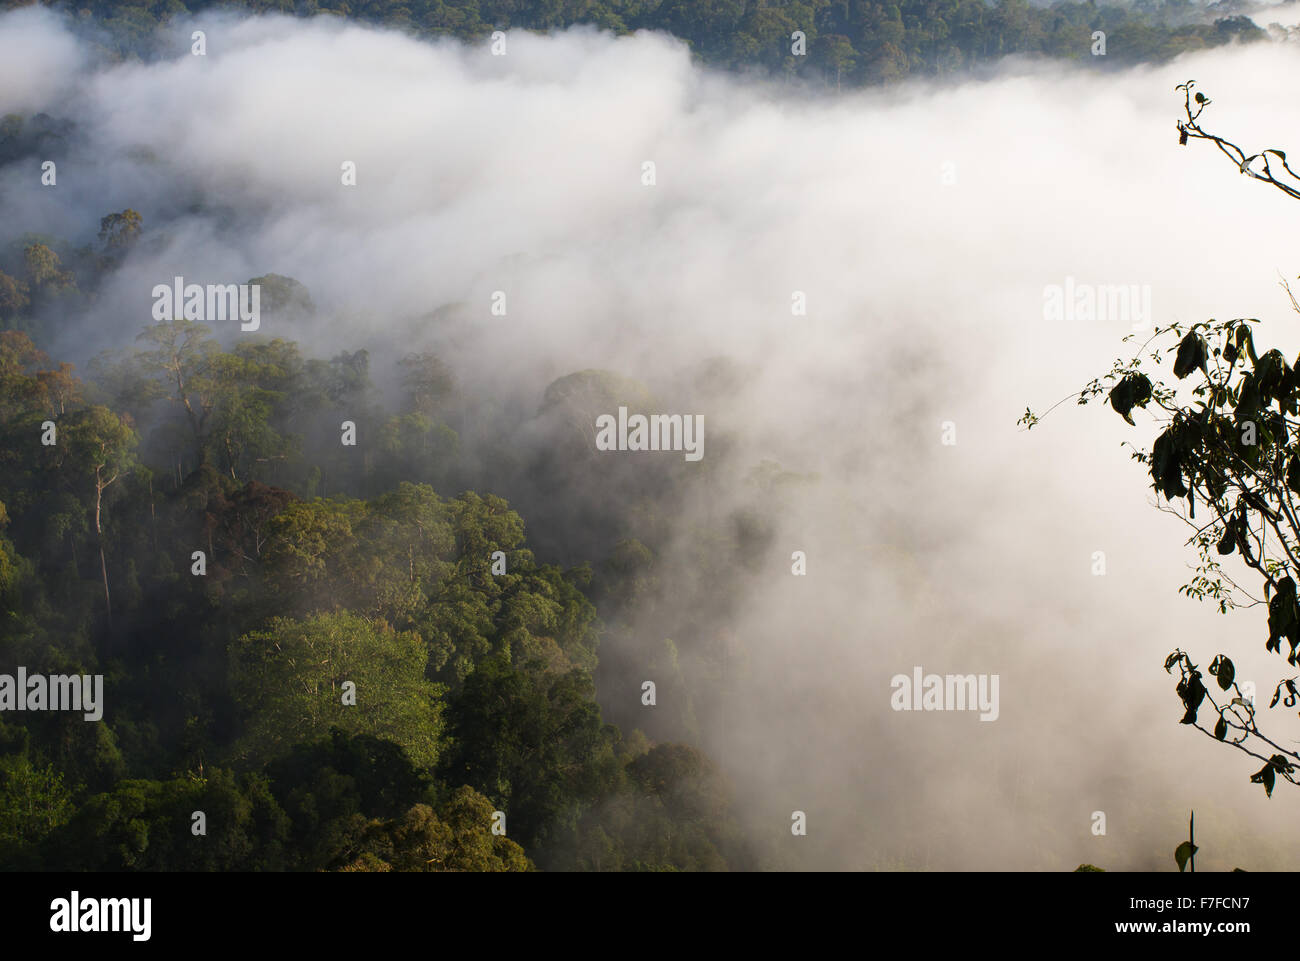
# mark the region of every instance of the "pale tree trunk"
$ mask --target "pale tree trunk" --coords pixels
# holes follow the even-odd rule
[[[153,545],[156,554],[157,552],[157,537],[156,518],[154,498],[154,494],[152,486],[152,476],[150,474],[149,483],[151,521]]]
[[[103,481],[101,477],[101,467],[96,466],[95,526],[96,538],[101,565],[101,572],[105,596],[108,627],[112,627],[111,599],[110,595],[103,541],[101,518],[102,514],[102,492],[117,479],[118,475],[114,474],[109,480]]]
[[[103,488],[100,484],[97,477],[96,489],[95,526],[97,543],[101,565],[101,571],[105,596],[107,618],[110,629],[112,625],[111,600],[106,568],[106,560],[103,546],[101,522],[101,505]]]

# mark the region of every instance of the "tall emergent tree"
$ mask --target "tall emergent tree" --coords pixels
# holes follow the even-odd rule
[[[119,415],[105,407],[97,405],[80,410],[66,418],[63,430],[73,469],[84,474],[93,493],[93,521],[105,599],[106,616],[111,626],[112,608],[104,543],[103,508],[105,491],[133,469],[134,459],[132,451],[137,443],[137,437],[129,424]]]
[[[1130,446],[1133,458],[1148,468],[1159,508],[1181,519],[1192,531],[1187,543],[1195,546],[1199,559],[1195,576],[1179,592],[1216,602],[1221,614],[1233,608],[1268,604],[1267,651],[1282,655],[1282,640],[1287,641],[1287,664],[1300,669],[1300,605],[1296,599],[1300,571],[1300,356],[1292,366],[1277,349],[1257,350],[1251,318],[1158,327],[1130,360],[1117,360],[1110,372],[1071,396],[1080,406],[1104,396],[1130,426],[1134,410],[1145,409],[1162,428],[1149,451]],[[1164,662],[1167,672],[1180,671],[1177,691],[1185,710],[1181,721],[1265,763],[1250,779],[1271,794],[1278,776],[1297,785],[1300,754],[1260,730],[1254,697],[1237,684],[1233,661],[1221,652],[1202,671],[1188,653],[1175,649]],[[1272,147],[1253,154],[1201,128],[1199,118],[1210,101],[1189,82],[1183,85],[1185,119],[1177,123],[1180,145],[1195,139],[1209,140],[1245,174],[1300,200],[1300,177],[1288,166],[1285,152]],[[1295,707],[1300,700],[1299,677],[1278,680],[1268,706]],[[1253,594],[1222,566],[1232,554],[1262,585],[1261,597]],[[1174,354],[1172,386],[1154,377],[1148,364],[1160,365],[1169,353]],[[1027,409],[1019,422],[1031,429],[1040,418]],[[1285,280],[1281,284],[1298,314],[1300,307]],[[1215,693],[1204,682],[1205,672],[1214,679]]]

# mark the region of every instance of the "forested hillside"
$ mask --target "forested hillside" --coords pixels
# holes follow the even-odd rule
[[[1219,46],[1235,38],[1254,41],[1266,35],[1242,14],[1241,0],[1223,0],[1205,5],[1179,0],[1134,3],[1062,2],[1040,7],[1021,0],[908,0],[850,3],[839,0],[696,0],[427,0],[253,0],[212,3],[201,0],[164,0],[135,4],[75,1],[71,4],[86,20],[87,29],[112,57],[149,56],[157,50],[156,25],[178,16],[217,9],[302,16],[336,15],[428,36],[449,35],[468,41],[484,41],[493,30],[549,30],[584,24],[621,34],[644,29],[666,31],[684,40],[704,63],[736,70],[752,70],[831,85],[887,83],[915,76],[943,76],[1017,53],[1093,63],[1104,69],[1165,60],[1182,52]],[[799,30],[806,38],[803,55],[792,55],[792,35]],[[1093,32],[1105,33],[1104,55],[1097,55]],[[6,7],[26,5],[6,0]]]
[[[0,728],[2,862],[10,868],[347,870],[722,869],[751,864],[728,814],[728,789],[712,763],[691,746],[622,733],[601,719],[592,681],[602,627],[592,596],[616,617],[642,588],[647,547],[627,540],[604,563],[564,568],[538,561],[526,544],[525,520],[493,492],[458,489],[458,433],[446,421],[464,421],[454,372],[430,353],[410,353],[399,362],[400,408],[385,411],[372,388],[366,349],[316,359],[289,340],[247,334],[226,350],[204,325],[183,319],[144,325],[136,344],[97,357],[86,375],[38,348],[63,318],[92,311],[97,288],[146,232],[134,210],[105,216],[99,246],[69,251],[34,237],[6,252],[0,280],[0,673],[105,675],[104,722],[87,724],[78,713],[6,713]],[[269,317],[313,313],[311,294],[288,277],[258,277]],[[611,375],[589,372],[559,381],[544,400],[554,407],[579,389],[603,389]],[[206,817],[206,842],[189,844],[196,810]],[[346,443],[347,422],[364,433],[365,443]],[[495,810],[506,816],[504,833],[492,831]],[[528,468],[544,487],[545,464]],[[11,117],[8,136],[24,136]]]
[[[1076,127],[1043,128],[1083,88],[1123,105],[1116,68],[1230,43],[1216,58],[1276,53],[1237,2],[1031,5],[1022,0],[497,2],[74,3],[11,28],[57,69],[15,94],[0,128],[0,868],[11,870],[655,871],[1079,864],[1069,845],[1102,843],[1086,816],[1106,804],[1129,817],[1122,843],[1149,867],[1163,809],[1147,801],[1147,767],[1105,776],[1095,798],[1078,788],[1095,770],[1035,763],[1044,737],[1077,732],[1072,703],[1048,686],[1009,680],[1003,726],[899,711],[888,691],[900,670],[1014,679],[1019,649],[1086,621],[1073,586],[1042,627],[1012,617],[1057,558],[1023,553],[1021,477],[996,450],[967,401],[978,380],[942,317],[1002,317],[1003,302],[981,296],[988,270],[1012,267],[993,224],[1032,254],[1046,248],[1040,223],[990,192],[1023,144],[1073,160]],[[980,152],[1003,107],[974,112],[988,84],[975,75],[1012,54],[1071,62],[1057,99],[1028,100],[1004,154]],[[594,425],[622,408],[708,421],[708,457],[594,444]],[[101,716],[7,705],[4,676],[102,676]],[[705,80],[670,39],[559,34],[523,69],[481,56],[493,33],[586,25],[618,35],[657,29],[685,40],[698,63],[734,74]],[[839,89],[958,75],[974,81],[916,128],[873,113],[884,98]],[[181,272],[260,291],[260,322],[148,301]],[[1074,267],[1068,257],[1007,284],[1013,316]],[[1005,498],[1007,545],[974,537],[968,520]],[[1130,177],[1123,108],[1096,130]],[[190,56],[190,16],[201,13],[213,55]],[[1014,182],[1032,212],[1056,184]],[[1130,732],[1088,746],[1106,769]],[[936,246],[959,221],[970,247]],[[1044,676],[1036,646],[1020,679]],[[623,89],[623,58],[645,58]],[[513,314],[487,306],[509,291]],[[1050,163],[1016,177],[1055,177]]]

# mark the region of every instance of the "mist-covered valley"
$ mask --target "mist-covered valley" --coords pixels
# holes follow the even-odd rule
[[[1283,280],[1298,274],[1294,204],[1176,132],[1188,78],[1213,97],[1213,120],[1239,143],[1284,148],[1300,139],[1296,47],[1282,40],[1225,45],[1119,70],[1014,55],[976,72],[838,89],[703,65],[676,36],[581,26],[471,43],[336,19],[206,13],[163,26],[152,59],[108,58],[92,30],[53,10],[26,8],[0,14],[0,422],[3,426],[0,669],[104,674],[104,719],[3,717],[9,791],[49,796],[49,819],[5,821],[8,867],[398,869],[443,835],[478,839],[462,868],[865,870],[1167,870],[1194,807],[1202,870],[1290,868],[1289,784],[1268,797],[1248,778],[1258,765],[1184,726],[1165,656],[1178,646],[1204,662],[1225,651],[1265,695],[1286,667],[1264,648],[1266,610],[1217,611],[1179,595],[1196,557],[1121,442],[1150,445],[1156,426],[1069,402],[1027,432],[1016,421],[1075,392],[1161,325],[1259,317],[1256,339],[1293,357],[1299,345]],[[159,320],[157,287],[260,284],[257,329],[227,316]],[[996,676],[997,710],[897,710],[896,676]],[[600,418],[620,413],[698,418],[700,458],[598,440]],[[1048,311],[1053,289],[1145,289],[1122,316]],[[215,791],[229,853],[188,862],[189,810]],[[147,779],[137,811],[156,840],[141,847],[103,799]],[[475,818],[504,811],[504,836]],[[47,420],[66,440],[42,445]]]

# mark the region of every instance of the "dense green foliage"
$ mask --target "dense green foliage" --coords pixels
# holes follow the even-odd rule
[[[0,728],[0,862],[9,867],[114,870],[318,870],[723,869],[751,864],[729,812],[728,789],[711,761],[689,746],[623,734],[601,718],[593,681],[602,626],[592,597],[616,612],[638,596],[649,549],[624,540],[595,585],[589,564],[565,569],[538,561],[526,545],[524,520],[499,496],[471,491],[445,496],[460,439],[440,414],[456,378],[435,355],[412,353],[401,359],[402,409],[388,412],[374,399],[366,350],[313,360],[287,340],[248,335],[225,349],[202,324],[180,319],[147,325],[132,348],[98,356],[84,381],[68,363],[53,364],[37,346],[95,299],[95,289],[144,227],[130,210],[105,218],[99,248],[71,251],[51,238],[31,238],[0,260],[0,290],[15,291],[0,322],[0,435],[0,673],[105,675],[104,717],[95,723],[69,712],[7,712]],[[547,410],[618,383],[610,374],[587,372],[557,381],[542,403]],[[309,294],[289,278],[267,275],[263,312],[315,310]],[[360,420],[369,443],[340,444],[340,423]],[[499,810],[506,833],[492,831]]]
[[[887,83],[911,76],[940,76],[1013,54],[1039,55],[1114,67],[1169,59],[1179,53],[1265,35],[1229,0],[1202,7],[1185,0],[1105,5],[1089,2],[1065,2],[1039,7],[1022,0],[867,0],[850,3],[839,0],[422,0],[246,0],[221,4],[199,0],[157,0],[135,4],[77,0],[71,6],[96,21],[97,37],[111,56],[153,55],[155,26],[175,16],[221,8],[302,16],[337,15],[424,35],[450,35],[469,41],[483,41],[494,29],[550,30],[584,23],[620,34],[646,29],[666,31],[684,40],[705,63],[732,69],[758,69],[780,77],[802,75],[819,83],[838,85]],[[792,34],[799,30],[806,36],[806,56],[792,56]],[[1106,56],[1092,56],[1093,31],[1106,33]],[[6,6],[26,5],[8,0]]]

